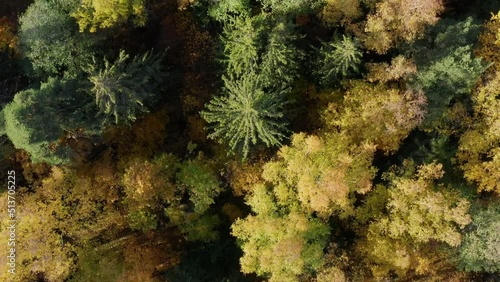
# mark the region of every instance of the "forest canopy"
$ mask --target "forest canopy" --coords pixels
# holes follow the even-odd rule
[[[267,281],[276,282],[413,281],[500,281],[500,1],[378,0],[5,0],[0,3],[0,188],[2,249],[0,260],[0,281],[89,282]]]

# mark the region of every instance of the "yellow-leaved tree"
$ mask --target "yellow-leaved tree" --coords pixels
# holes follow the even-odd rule
[[[305,213],[296,205],[278,204],[276,197],[276,192],[262,184],[258,184],[254,188],[253,194],[248,200],[255,214],[242,219],[238,219],[232,226],[232,234],[241,241],[241,247],[244,253],[240,261],[242,272],[247,273],[255,272],[259,275],[267,277],[273,282],[298,281],[299,275],[308,274],[322,265],[323,252],[329,233],[329,229],[325,223]]]
[[[325,25],[330,26],[341,25],[345,25],[362,15],[361,1],[357,0],[326,0],[324,5],[320,14],[322,20]]]
[[[276,159],[265,164],[262,176],[263,182],[254,185],[246,202],[252,207],[253,214],[243,219],[239,219],[232,225],[232,234],[240,240],[244,254],[240,261],[243,273],[254,272],[273,281],[298,281],[301,275],[312,275],[323,266],[324,251],[330,231],[327,222],[331,215],[346,217],[353,214],[356,193],[365,193],[371,189],[371,181],[375,174],[375,170],[371,165],[375,147],[369,144],[351,145],[348,138],[339,133],[332,133],[319,136],[313,135],[308,136],[302,133],[293,136],[291,145],[282,147]]]
[[[388,187],[382,186],[377,187],[377,191],[366,202],[365,206],[358,209],[358,218],[365,219],[365,224],[369,222],[363,214],[367,213],[371,219],[368,227],[362,227],[367,237],[359,241],[358,250],[365,254],[366,262],[375,277],[379,279],[388,276],[392,271],[401,277],[410,277],[414,274],[421,275],[436,275],[436,271],[450,267],[444,259],[447,255],[444,250],[448,247],[457,247],[461,242],[461,235],[460,230],[470,223],[471,219],[468,213],[470,203],[449,188],[436,182],[444,175],[441,164],[435,163],[428,164],[417,167],[412,162],[405,161],[402,168],[390,172],[385,175],[385,179],[389,181]],[[379,207],[365,209],[371,204]],[[435,265],[440,262],[439,268]],[[377,199],[381,197],[386,199]]]
[[[268,163],[264,166],[263,178],[274,185],[274,189],[278,203],[291,204],[298,199],[302,209],[311,213],[316,212],[321,216],[326,218],[336,211],[346,215],[352,212],[352,206],[355,200],[354,193],[364,194],[372,188],[371,181],[377,169],[371,167],[375,146],[369,144],[353,145],[349,144],[349,139],[342,134],[332,133],[322,137],[313,135],[297,134],[293,136],[291,146],[282,147],[276,160]]]
[[[422,92],[404,91],[400,89],[389,87],[383,84],[373,84],[360,81],[351,81],[345,94],[343,103],[341,105],[331,104],[325,113],[324,118],[328,126],[338,129],[349,138],[352,144],[361,144],[365,142],[373,144],[386,153],[392,152],[398,149],[401,141],[417,126],[421,123],[424,118],[425,113],[426,97]]]
[[[72,14],[76,19],[81,31],[89,30],[90,32],[94,32],[98,29],[109,28],[130,21],[137,26],[144,26],[147,19],[147,13],[144,0],[82,0],[81,4],[76,11]]]
[[[459,161],[464,172],[464,177],[471,182],[477,184],[479,191],[492,191],[500,195],[500,90],[500,72],[497,72],[491,80],[484,86],[479,89],[473,96],[476,123],[472,127],[462,135],[459,145],[459,149],[457,155]]]
[[[385,0],[377,3],[375,13],[368,15],[365,27],[366,37],[365,44],[368,49],[373,50],[380,54],[384,54],[397,43],[403,41],[412,42],[422,34],[427,26],[435,24],[439,19],[438,15],[444,10],[443,0]]]
[[[0,260],[2,267],[0,277],[0,281],[34,281],[41,279],[48,281],[66,281],[76,269],[77,257],[76,251],[77,247],[89,244],[92,240],[99,236],[105,240],[107,232],[111,233],[123,230],[125,223],[118,210],[113,207],[113,203],[117,198],[117,190],[112,184],[105,181],[99,181],[105,172],[95,172],[92,178],[84,175],[79,175],[74,171],[53,166],[51,173],[33,193],[27,193],[25,189],[19,189],[16,199],[17,203],[16,226],[16,240],[15,244],[16,254],[16,272],[13,277],[5,268],[7,256],[3,256]],[[6,217],[0,224],[3,233],[11,223]],[[5,202],[6,207],[7,192],[0,196],[0,202]]]

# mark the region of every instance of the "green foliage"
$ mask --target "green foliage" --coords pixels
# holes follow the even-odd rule
[[[240,77],[250,70],[256,69],[263,42],[262,41],[263,26],[259,25],[258,18],[247,17],[243,16],[239,16],[237,17],[233,17],[224,27],[223,34],[221,38],[224,48],[224,60],[226,71],[230,76]]]
[[[77,250],[78,256],[78,269],[69,281],[74,282],[91,282],[112,281],[116,281],[124,270],[123,256],[114,250],[107,250],[105,251],[89,247]]]
[[[499,62],[500,14],[493,16],[482,28],[478,23],[490,17],[483,11],[499,0],[474,1],[412,0],[21,0],[4,2],[5,17],[0,17],[0,162],[1,206],[7,206],[6,173],[14,169],[17,179],[16,276],[9,276],[5,256],[0,257],[0,281],[251,281],[469,281],[500,273],[499,206],[495,200],[500,190],[500,74],[481,61]],[[181,94],[159,97],[166,91],[163,70],[164,58],[177,67],[172,90]],[[168,45],[173,49],[170,56],[143,51]],[[11,224],[8,217],[0,221],[0,229],[6,231]],[[479,207],[469,216],[469,204]],[[12,15],[20,14],[18,27]],[[452,19],[438,19],[443,12]],[[210,137],[224,146],[206,141]],[[105,35],[107,44],[98,44]]]
[[[208,137],[219,140],[219,142],[228,144],[231,150],[241,152],[244,159],[248,155],[251,146],[261,142],[269,146],[279,145],[285,137],[286,128],[286,124],[283,119],[284,95],[284,90],[279,91],[265,92],[262,83],[262,78],[254,73],[251,72],[237,80],[230,78],[224,77],[225,87],[225,95],[215,97],[206,105],[207,109],[200,114],[207,122],[212,124],[213,131]]]
[[[194,212],[198,214],[204,213],[214,202],[214,200],[222,190],[218,181],[217,176],[212,168],[210,168],[208,164],[198,159],[189,160],[180,165],[180,170],[176,175],[177,183],[182,189],[187,191],[190,196],[190,200],[194,205]]]
[[[299,281],[299,276],[318,270],[323,265],[323,250],[330,232],[328,227],[321,219],[325,220],[336,212],[344,216],[352,214],[355,193],[365,193],[371,189],[371,180],[375,173],[374,168],[370,167],[373,158],[374,146],[351,146],[341,134],[330,134],[322,137],[297,134],[292,138],[292,145],[282,147],[277,159],[266,164],[262,176],[266,182],[254,185],[250,196],[247,200],[254,214],[242,220],[237,220],[232,227],[232,234],[240,240],[244,254],[240,261],[243,273],[253,272],[270,277],[270,281]]]
[[[197,241],[206,242],[215,241],[219,238],[219,234],[217,228],[220,223],[220,220],[218,216],[207,212],[199,214],[194,212],[188,211],[188,207],[184,204],[177,203],[179,204],[167,207],[164,211],[166,216],[168,216],[170,223],[178,227],[187,241]]]
[[[321,85],[328,87],[332,85],[336,82],[345,77],[358,72],[358,68],[361,62],[362,52],[360,49],[360,42],[356,39],[343,35],[342,39],[338,38],[329,43],[323,43],[319,51],[317,62],[314,64],[317,69],[315,73],[318,77]]]
[[[181,163],[176,157],[170,154],[163,154],[150,161],[133,161],[125,171],[122,181],[126,195],[125,201],[128,211],[128,217],[129,225],[134,229],[145,231],[156,229],[158,225],[159,216],[156,211],[161,210],[169,217],[169,226],[177,226],[188,241],[212,241],[218,238],[217,226],[220,222],[218,216],[210,213],[209,208],[215,203],[215,199],[222,191],[216,172],[212,166],[201,154],[196,158],[187,160]]]
[[[434,46],[443,49],[452,49],[461,46],[470,45],[477,42],[481,28],[480,23],[472,17],[469,17],[461,21],[449,18],[442,18],[436,25],[429,29],[427,37],[430,37]],[[432,52],[420,54],[425,61],[425,56],[429,56],[432,57],[441,54],[443,56],[444,50],[432,50]],[[425,44],[422,42],[417,42],[417,44]]]
[[[73,21],[56,1],[37,0],[19,17],[20,27],[19,34],[21,49],[25,55],[30,61],[35,75],[43,77],[60,74],[65,71],[76,73],[80,72],[82,67],[91,61],[93,48],[93,40],[85,34],[79,34]]]
[[[220,0],[216,1],[209,1],[208,14],[211,18],[224,23],[227,23],[231,21],[235,15],[240,16],[246,17],[250,15],[251,11],[251,6],[248,0]]]
[[[185,235],[185,239],[189,241],[209,242],[213,242],[218,240],[220,236],[217,230],[221,222],[218,216],[213,214],[206,213],[199,216],[192,216],[188,217],[188,220],[178,223],[180,229]]]
[[[297,62],[301,55],[300,51],[292,44],[298,38],[295,34],[294,26],[290,21],[285,18],[263,14],[252,17],[245,17],[241,16],[232,18],[230,22],[225,25],[222,40],[224,47],[224,58],[227,76],[238,78],[252,71],[262,75],[266,78],[265,85],[268,86],[285,85],[289,86],[297,74],[298,68]]]
[[[414,82],[417,87],[421,87],[428,97],[428,115],[425,122],[428,124],[439,119],[445,108],[449,106],[453,100],[463,95],[470,93],[482,72],[486,69],[479,58],[472,57],[472,51],[469,45],[464,47],[459,47],[449,53],[443,54],[445,56],[436,59],[429,65],[422,67],[416,76]]]
[[[472,19],[470,18],[461,22],[455,22],[451,20],[442,20],[429,32],[434,48],[428,49],[429,43],[425,41],[419,42],[412,48],[415,53],[415,60],[419,72],[414,76],[412,84],[414,88],[422,89],[426,94],[428,102],[428,113],[423,125],[427,129],[435,128],[441,121],[446,108],[451,106],[452,102],[457,99],[462,98],[469,94],[481,75],[487,67],[480,58],[475,58],[472,52],[472,45],[477,35],[478,26],[474,24]]]
[[[355,212],[355,217],[356,219],[353,225],[357,229],[364,229],[369,222],[373,219],[382,217],[387,205],[389,198],[389,194],[388,189],[384,185],[378,184],[373,190],[368,193],[361,206],[356,207]]]
[[[130,227],[134,230],[139,230],[145,232],[147,231],[156,229],[158,224],[157,221],[156,215],[146,210],[137,210],[130,212],[127,216],[127,217]]]
[[[318,0],[290,0],[286,1],[274,0],[258,0],[262,5],[264,10],[270,10],[273,14],[296,15],[302,13],[311,13],[321,7],[324,1]]]
[[[319,220],[311,218],[299,212],[293,212],[280,218],[267,214],[260,214],[237,220],[232,227],[232,234],[241,241],[244,254],[240,260],[242,272],[247,273],[255,272],[259,275],[269,276],[269,281],[299,281],[298,276],[319,268],[322,263],[323,252],[329,233],[329,228]]]
[[[80,5],[76,11],[71,15],[75,17],[82,32],[88,29],[92,32],[94,32],[98,29],[107,28],[123,24],[130,20],[137,26],[144,26],[147,19],[147,14],[144,0],[82,0]]]
[[[92,92],[95,96],[96,103],[101,112],[106,116],[105,123],[112,122],[116,124],[122,123],[129,124],[137,119],[140,114],[148,111],[146,104],[150,99],[154,97],[154,91],[158,86],[165,74],[162,71],[162,61],[164,53],[154,55],[150,52],[133,57],[131,61],[128,61],[129,57],[122,49],[116,61],[112,63],[105,59],[103,70],[94,60],[94,64],[89,67],[88,71],[90,75],[89,79],[93,85]]]
[[[298,63],[302,56],[302,53],[293,44],[297,37],[294,33],[294,26],[291,22],[283,20],[277,20],[273,27],[268,32],[267,43],[266,47],[261,56],[261,64],[259,65],[260,75],[263,79],[264,86],[273,89],[281,87],[286,88],[290,86],[293,81],[297,76],[299,65]]]
[[[297,38],[294,34],[294,26],[287,20],[283,18],[274,18],[265,14],[252,17],[236,16],[225,26],[222,41],[224,45],[224,54],[225,59],[224,94],[213,98],[206,106],[206,110],[201,112],[201,116],[209,123],[214,130],[209,137],[229,145],[231,152],[237,151],[242,153],[244,159],[248,155],[251,146],[261,142],[268,146],[278,145],[285,137],[286,126],[284,119],[285,96],[298,71],[297,59],[301,56],[292,43]]]
[[[189,204],[182,203],[180,198],[176,203],[165,209],[166,214],[172,223],[178,226],[188,241],[200,241],[207,242],[216,240],[219,236],[216,229],[220,222],[218,216],[208,212],[209,208],[214,204],[214,199],[222,192],[215,170],[200,154],[197,158],[183,162],[179,167],[179,171],[175,174],[177,190],[183,194],[189,195]]]
[[[498,273],[500,270],[500,238],[498,235],[500,228],[500,205],[496,204],[492,204],[488,208],[479,210],[472,215],[472,222],[471,226],[467,228],[467,232],[459,249],[458,265],[466,271],[473,272],[481,272]]]
[[[41,84],[40,89],[30,89],[17,93],[13,101],[4,108],[3,113],[5,117],[5,132],[16,148],[25,150],[30,153],[33,162],[46,162],[50,164],[59,164],[68,160],[68,150],[59,144],[58,140],[66,133],[79,129],[85,129],[91,134],[99,131],[98,121],[94,117],[97,110],[90,103],[89,96],[81,90],[81,81],[73,79],[69,80],[65,79],[61,80],[51,78],[46,82]]]

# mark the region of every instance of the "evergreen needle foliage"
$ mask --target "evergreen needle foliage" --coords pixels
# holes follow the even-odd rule
[[[362,52],[360,49],[360,44],[358,40],[344,35],[340,38],[331,42],[323,43],[323,44],[319,51],[319,59],[316,65],[320,68],[316,71],[316,75],[319,77],[320,83],[324,86],[330,86],[341,78],[352,74],[358,72],[358,67],[361,62]]]
[[[285,90],[270,92],[265,92],[262,86],[260,77],[254,73],[249,73],[238,80],[234,80],[230,78],[224,77],[226,95],[215,97],[207,104],[207,109],[201,112],[202,117],[209,123],[213,124],[213,131],[208,137],[216,139],[229,144],[232,151],[238,150],[242,152],[244,159],[249,154],[250,146],[262,142],[269,146],[279,145],[285,137],[284,132],[286,132],[286,124],[283,120],[283,108],[285,104],[283,97]]]
[[[0,202],[9,207],[9,219],[0,221],[0,230],[16,231],[16,244],[0,260],[0,281],[90,282],[113,281],[267,281],[271,282],[418,281],[497,281],[500,268],[500,0],[469,1],[421,0],[19,0],[0,3],[0,188]],[[165,77],[164,61],[175,80]],[[153,48],[170,52],[145,52]]]
[[[226,66],[226,72],[231,75],[240,76],[251,70],[256,69],[258,63],[260,50],[262,47],[262,35],[263,27],[258,24],[258,19],[249,17],[240,16],[238,17],[232,17],[230,21],[224,26],[223,35],[221,38],[224,48],[223,52],[225,57],[224,61]]]
[[[137,116],[141,113],[148,112],[145,102],[154,95],[154,91],[162,80],[164,76],[161,63],[164,56],[164,52],[154,55],[150,52],[136,56],[129,62],[129,56],[122,49],[118,58],[113,64],[104,59],[104,69],[96,70],[96,65],[95,60],[89,71],[91,74],[89,78],[93,85],[92,91],[95,96],[95,101],[101,112],[107,117],[105,122],[109,122],[110,118],[115,124],[124,123],[128,124],[136,120]]]

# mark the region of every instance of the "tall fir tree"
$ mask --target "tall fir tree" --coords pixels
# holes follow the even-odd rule
[[[162,61],[164,53],[153,54],[149,52],[136,56],[129,60],[129,56],[122,50],[115,62],[111,63],[106,59],[104,61],[104,68],[99,70],[99,65],[94,60],[94,64],[89,67],[88,71],[90,75],[89,79],[93,86],[91,90],[95,96],[95,100],[100,112],[106,116],[105,122],[112,122],[116,124],[123,123],[128,124],[136,120],[141,113],[148,112],[146,104],[148,100],[154,97],[154,92],[161,82],[165,74],[162,70]]]
[[[237,80],[225,77],[223,78],[225,83],[225,91],[224,95],[213,98],[207,105],[207,109],[201,112],[202,117],[208,122],[212,124],[213,132],[208,136],[217,139],[223,143],[227,143],[233,152],[237,151],[241,152],[244,158],[248,155],[251,146],[261,142],[269,146],[279,145],[286,135],[286,123],[284,120],[283,110],[285,103],[283,90],[279,91],[265,92],[262,86],[262,78],[256,74],[251,72]]]
[[[346,76],[357,73],[361,62],[362,52],[360,49],[360,42],[355,38],[343,35],[342,38],[337,38],[331,42],[323,43],[318,53],[318,59],[314,64],[319,68],[314,71],[319,80],[321,85],[328,87],[333,85],[333,84]]]

